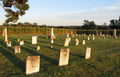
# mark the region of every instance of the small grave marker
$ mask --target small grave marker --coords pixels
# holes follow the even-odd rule
[[[86,49],[85,59],[91,58],[90,57],[91,53],[91,49],[92,48],[88,47]]]
[[[82,44],[85,45],[85,40],[83,40]]]
[[[37,50],[40,50],[40,46],[37,46]]]
[[[37,44],[37,36],[32,36],[32,44]]]
[[[7,41],[6,47],[11,47],[11,41]]]
[[[76,45],[79,45],[79,40],[78,39],[74,40],[76,41]]]
[[[20,41],[20,45],[24,45],[24,41]]]

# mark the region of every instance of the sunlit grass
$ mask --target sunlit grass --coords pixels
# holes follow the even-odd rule
[[[45,38],[49,35],[40,35],[43,37],[38,37],[37,40],[38,38],[37,44],[32,45],[31,42],[32,36],[35,36],[33,35],[12,35],[14,36],[9,35],[8,38],[8,40],[12,42],[12,46],[8,48],[7,49],[6,44],[4,41],[4,37],[0,36],[0,77],[4,76],[6,77],[11,76],[16,77],[23,76],[25,77],[25,68],[26,57],[29,56],[35,56],[40,55],[40,70],[38,73],[30,75],[32,77],[119,77],[120,75],[120,38],[114,39],[111,37],[106,37],[106,39],[103,38],[105,37],[96,37],[95,40],[92,40],[92,36],[91,35],[90,40],[87,40],[87,36],[74,36],[76,37],[69,36],[71,37],[71,41],[68,47],[63,47],[64,43],[66,36],[67,35],[56,35],[56,39],[55,39],[53,44],[50,43],[50,39]],[[69,64],[66,66],[58,66],[59,60],[59,52],[61,48],[70,48]],[[19,54],[14,54],[14,46],[19,45],[19,43],[17,40],[17,39],[24,40],[24,45],[21,46],[21,53]],[[86,47],[91,47],[92,51],[91,58],[87,60],[85,58],[85,53]],[[80,43],[77,47],[75,44],[75,39],[78,38],[80,42]],[[82,45],[82,40],[86,40],[86,44],[84,45]],[[37,50],[37,46],[39,45],[40,46],[40,50]],[[51,45],[54,47],[52,48],[50,48]]]

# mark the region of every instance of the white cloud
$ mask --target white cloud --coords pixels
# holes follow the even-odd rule
[[[93,10],[98,11],[100,9],[96,8],[93,8]]]
[[[118,10],[119,9],[120,11],[120,7],[112,6],[108,7],[104,7],[103,9],[114,10]]]
[[[63,12],[59,14],[65,15],[72,14],[76,14],[81,12],[85,12],[83,11],[78,12],[80,11],[74,11],[72,12]]]

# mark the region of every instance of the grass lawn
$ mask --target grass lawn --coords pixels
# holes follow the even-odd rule
[[[96,37],[95,40],[92,40],[92,36],[91,35],[90,40],[87,40],[87,36],[80,36],[82,37],[76,36],[75,37],[69,36],[71,37],[71,41],[68,47],[63,47],[64,43],[66,36],[67,35],[56,35],[56,39],[55,39],[53,44],[50,43],[50,39],[47,39],[45,38],[49,35],[40,35],[43,37],[38,37],[37,40],[37,44],[32,45],[31,43],[32,39],[31,41],[33,35],[12,35],[14,36],[8,35],[8,40],[11,41],[12,46],[7,48],[6,45],[6,43],[4,41],[4,37],[2,36],[0,36],[0,77],[22,77],[20,76],[27,77],[120,77],[120,38],[114,39],[111,37],[107,36],[105,40],[102,36],[99,40],[99,37]],[[37,56],[40,55],[40,70],[38,73],[30,75],[25,75],[25,71],[26,59],[27,56]],[[69,64],[66,66],[58,66],[59,60],[59,52],[61,48],[70,48]],[[24,40],[24,45],[21,45],[21,53],[17,54],[14,53],[14,46],[19,45],[19,43],[17,40],[17,39]],[[91,56],[92,57],[86,60],[85,57],[85,53],[86,47],[91,47],[92,51]],[[75,44],[75,39],[78,38],[80,42],[80,43],[77,47]],[[86,44],[84,45],[82,45],[82,40],[86,40]],[[37,46],[39,45],[40,46],[40,50],[37,50]],[[51,45],[54,47],[52,48],[50,48]]]

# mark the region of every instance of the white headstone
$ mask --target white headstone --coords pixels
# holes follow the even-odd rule
[[[90,57],[91,53],[91,49],[92,48],[88,47],[86,49],[85,59],[91,58]]]
[[[64,49],[61,49],[60,52],[59,65],[60,66],[68,65],[69,59],[69,55],[70,49],[68,48]]]
[[[28,56],[26,59],[26,75],[28,75],[39,72],[40,66],[40,56]]]
[[[54,43],[54,41],[55,40],[51,39],[51,43]]]
[[[54,28],[51,28],[51,32],[50,36],[54,36],[53,29]]]
[[[20,53],[20,46],[15,46],[14,49],[15,54],[18,53]]]
[[[71,39],[67,38],[65,40],[64,46],[68,46],[70,41],[70,40]]]
[[[114,29],[113,38],[117,38],[116,31],[116,29]]]
[[[69,34],[67,34],[67,37],[69,37]]]
[[[37,50],[40,50],[40,46],[37,46]]]
[[[17,39],[17,41],[20,41],[20,39]]]
[[[90,40],[90,37],[88,35],[88,40]]]
[[[79,45],[79,41],[80,40],[76,39],[76,45]]]
[[[83,40],[82,44],[85,45],[85,40]]]
[[[11,47],[11,41],[7,41],[6,47]]]
[[[20,45],[24,45],[24,41],[20,41]]]
[[[32,44],[37,44],[37,36],[32,36]]]

